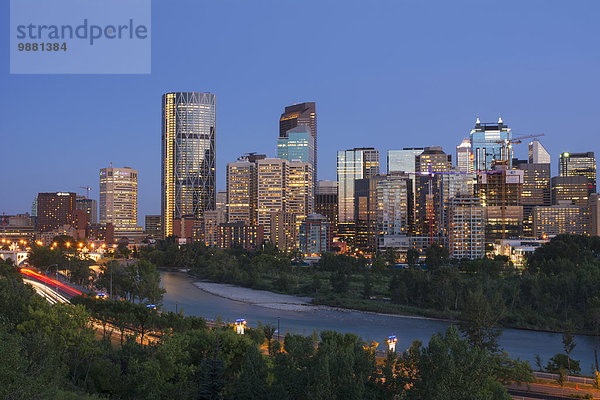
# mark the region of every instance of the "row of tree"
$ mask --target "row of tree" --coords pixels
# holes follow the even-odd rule
[[[259,347],[273,333],[272,327],[250,330],[248,335],[239,335],[229,326],[209,328],[201,320],[170,313],[162,314],[148,308],[124,302],[80,298],[75,304],[48,305],[23,283],[15,268],[8,263],[0,262],[0,398],[11,399],[37,398],[78,399],[281,399],[466,399],[475,398],[510,399],[502,383],[532,380],[529,364],[509,359],[505,354],[470,344],[453,326],[444,334],[433,335],[427,347],[416,341],[406,353],[390,355],[383,364],[376,361],[373,344],[365,343],[356,336],[328,331],[316,338],[288,334],[283,342],[273,341],[269,357]],[[108,337],[97,339],[91,324],[92,319],[111,321],[111,325],[118,326],[124,321],[137,331],[145,317],[160,334],[157,344],[145,345],[126,334],[122,344],[111,342]]]

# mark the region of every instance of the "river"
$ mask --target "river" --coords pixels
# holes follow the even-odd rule
[[[445,331],[451,323],[437,320],[340,310],[288,311],[274,310],[213,295],[200,289],[193,284],[194,280],[186,274],[175,272],[161,272],[161,284],[167,291],[163,300],[163,309],[168,311],[183,310],[185,315],[199,316],[212,320],[219,318],[226,322],[231,322],[238,318],[246,318],[250,326],[256,326],[258,321],[276,326],[279,319],[281,333],[311,335],[313,331],[330,330],[355,333],[367,341],[373,340],[380,343],[380,349],[384,349],[384,340],[390,335],[396,335],[398,340],[397,350],[407,349],[414,340],[419,340],[426,344],[433,333]],[[555,354],[563,351],[561,340],[562,334],[513,329],[504,329],[498,341],[511,357],[529,361],[535,369],[535,355],[540,354],[544,364]],[[583,373],[591,374],[593,366],[593,350],[596,339],[590,336],[577,335],[575,348],[571,357],[579,361]]]

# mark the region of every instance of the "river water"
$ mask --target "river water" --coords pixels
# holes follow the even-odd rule
[[[384,315],[354,311],[332,310],[300,311],[283,311],[265,308],[213,295],[198,288],[193,284],[194,280],[186,274],[175,272],[161,272],[161,284],[167,291],[163,300],[163,309],[168,311],[183,310],[185,315],[201,316],[212,321],[220,317],[224,322],[231,322],[238,318],[246,318],[250,326],[256,326],[258,321],[276,326],[279,319],[281,333],[311,335],[313,331],[332,330],[355,333],[366,341],[373,340],[380,343],[380,349],[384,350],[384,340],[391,335],[397,335],[397,350],[407,349],[414,340],[419,340],[426,344],[433,333],[444,332],[451,323],[442,321],[401,316]],[[535,355],[539,353],[545,365],[549,358],[562,351],[561,334],[513,329],[505,329],[499,339],[499,343],[511,357],[526,360],[535,368]],[[571,357],[579,361],[583,373],[591,374],[593,366],[593,349],[597,341],[594,337],[580,335],[576,337],[576,346]]]

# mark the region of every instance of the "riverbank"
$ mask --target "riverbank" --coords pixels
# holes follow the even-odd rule
[[[336,306],[335,304],[320,304],[314,301],[317,299],[277,293],[269,291],[247,288],[230,284],[224,284],[205,281],[194,281],[194,286],[210,294],[231,300],[238,301],[243,303],[274,310],[300,312],[324,311],[357,312],[382,316],[399,317],[410,319],[427,320],[449,322],[457,322],[447,318],[424,315],[408,312],[404,313],[394,312],[387,312],[375,309],[362,309]],[[187,275],[194,278],[192,274]]]
[[[275,310],[290,311],[314,311],[328,307],[311,304],[312,299],[308,297],[300,297],[261,290],[252,289],[229,284],[216,283],[205,281],[197,281],[193,284],[200,289],[214,295],[241,302]]]

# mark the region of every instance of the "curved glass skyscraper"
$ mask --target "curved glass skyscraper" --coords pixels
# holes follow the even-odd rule
[[[184,219],[200,219],[206,210],[215,209],[215,146],[216,124],[216,96],[210,93],[188,92],[165,93],[162,98],[162,207],[163,229],[165,237],[173,234],[174,221]]]

